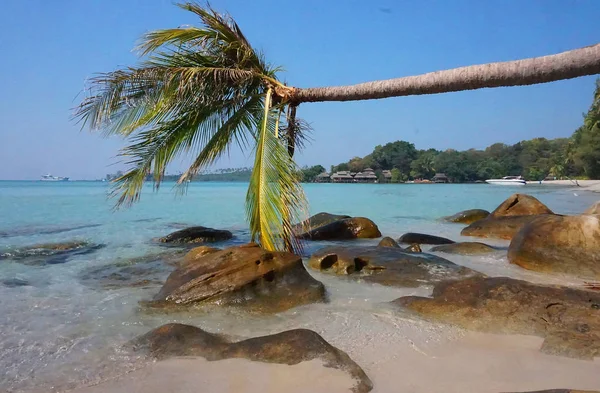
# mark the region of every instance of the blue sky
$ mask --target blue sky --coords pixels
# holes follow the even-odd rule
[[[546,55],[600,42],[597,19],[600,14],[600,1],[594,0],[472,0],[405,1],[309,0],[298,1],[244,0],[212,0],[213,8],[233,14],[255,47],[260,48],[271,62],[284,66],[286,72],[282,76],[289,84],[300,87],[346,84],[411,75],[465,65]],[[97,72],[104,72],[135,63],[137,59],[131,50],[140,35],[149,30],[196,23],[196,18],[165,0],[4,0],[1,5],[0,68],[0,179],[37,179],[46,172],[78,179],[97,178],[124,167],[115,163],[115,156],[124,142],[117,138],[107,139],[82,130],[70,120],[72,109],[79,101],[85,80]],[[321,164],[327,166],[368,154],[375,145],[401,139],[413,142],[419,148],[483,148],[495,142],[513,143],[534,137],[567,137],[578,127],[591,101],[595,76],[548,84],[350,103],[317,103],[300,105],[299,115],[314,125],[313,142],[296,158],[301,165]],[[249,153],[234,152],[217,167],[250,166]],[[173,167],[173,172],[183,165],[178,161]]]

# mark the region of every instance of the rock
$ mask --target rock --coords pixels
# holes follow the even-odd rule
[[[38,244],[16,249],[10,250],[0,253],[0,260],[5,259],[11,259],[23,264],[29,265],[40,266],[52,264],[59,264],[67,262],[71,257],[90,254],[106,246],[103,244],[95,244],[84,241],[69,241],[71,242],[52,243]]]
[[[31,285],[28,281],[17,278],[10,278],[0,281],[4,286],[11,288],[25,286],[29,286]]]
[[[370,391],[373,386],[371,381],[362,369],[344,352],[334,347],[313,331],[305,329],[295,329],[271,335],[252,338],[236,342],[231,342],[219,335],[209,333],[194,326],[172,323],[160,327],[134,340],[130,345],[137,351],[144,351],[156,358],[162,358],[176,356],[189,356],[202,357],[209,361],[215,361],[232,358],[242,358],[254,361],[292,365],[315,359],[321,360],[325,366],[346,371],[356,382],[351,391],[357,393],[365,393]]]
[[[491,213],[489,217],[494,218],[510,216],[536,215],[545,214],[554,214],[551,210],[537,199],[535,197],[525,194],[513,194],[503,202]]]
[[[311,268],[324,272],[340,275],[347,275],[353,278],[389,286],[410,287],[416,287],[430,283],[434,283],[445,280],[463,278],[480,274],[472,270],[455,264],[442,258],[429,254],[420,254],[408,252],[400,248],[384,247],[340,247],[334,246],[324,248],[313,254],[308,263]]]
[[[598,201],[588,208],[583,214],[590,215],[599,215],[600,213],[600,201]]]
[[[544,286],[504,277],[474,277],[463,280],[444,282],[436,285],[433,292],[433,298],[410,296],[397,299],[392,304],[412,310],[426,319],[454,324],[469,329],[494,333],[506,333],[536,335],[546,338],[542,350],[547,353],[587,359],[600,355],[600,293],[579,289],[556,286]]]
[[[221,230],[199,226],[194,226],[177,231],[158,239],[159,242],[164,243],[184,244],[187,243],[199,243],[225,241],[231,239],[233,236],[231,232],[226,230]]]
[[[442,244],[450,244],[454,243],[454,241],[441,237],[419,233],[414,233],[410,232],[403,235],[399,238],[398,242],[402,243],[417,244],[431,244],[435,245]]]
[[[351,217],[347,215],[337,215],[324,212],[321,212],[300,223],[295,224],[293,229],[295,234],[300,237],[304,233],[325,225],[330,224],[330,223]]]
[[[400,248],[399,244],[392,238],[390,237],[384,237],[378,244],[377,246],[380,247],[387,247]]]
[[[296,237],[309,240],[344,240],[362,238],[377,238],[382,236],[376,224],[368,218],[360,217],[354,217],[338,220],[330,223],[299,234]]]
[[[441,252],[453,254],[466,255],[476,255],[488,253],[496,251],[495,248],[486,244],[478,242],[462,242],[456,243],[436,246],[430,249],[430,251],[435,252]]]
[[[186,254],[181,263],[181,266],[187,265],[195,262],[199,259],[208,254],[220,251],[220,249],[212,247],[206,246],[199,246],[201,247],[196,247],[191,250]]]
[[[451,216],[445,217],[443,219],[450,222],[466,224],[471,224],[471,223],[481,219],[487,218],[491,214],[487,210],[479,209],[470,209],[463,211],[459,212]]]
[[[530,270],[547,273],[561,273],[596,280],[600,279],[600,216],[592,215],[570,216],[544,215],[537,218],[522,228],[512,240],[508,252],[509,262]]]
[[[461,232],[461,236],[469,236],[510,240],[515,236],[517,232],[527,224],[540,216],[532,215],[526,215],[524,216],[512,216],[493,218],[489,217],[485,219],[477,221],[464,228]]]
[[[287,252],[268,252],[255,245],[228,248],[215,252],[209,253],[190,262],[191,258],[186,258],[187,262],[171,273],[160,291],[148,305],[159,307],[178,305],[198,305],[211,304],[244,306],[250,310],[262,312],[280,312],[299,305],[325,301],[325,290],[323,284],[311,277],[305,269],[301,257]]]

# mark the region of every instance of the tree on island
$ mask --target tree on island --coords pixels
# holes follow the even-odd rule
[[[266,249],[297,251],[301,246],[292,234],[292,223],[302,217],[307,209],[307,203],[299,183],[298,168],[291,156],[305,135],[295,113],[301,103],[313,102],[361,100],[468,90],[491,87],[530,85],[600,73],[600,44],[549,56],[506,62],[471,66],[413,76],[348,86],[305,88],[287,87],[278,77],[280,68],[270,64],[249,43],[239,27],[231,17],[194,3],[178,5],[198,15],[202,23],[202,27],[184,27],[154,31],[144,35],[138,49],[144,59],[139,65],[103,74],[91,80],[89,94],[77,108],[75,117],[92,130],[103,129],[106,135],[116,134],[127,138],[130,143],[119,155],[132,167],[116,181],[113,193],[118,197],[118,205],[138,201],[146,175],[152,172],[155,188],[159,187],[168,163],[183,154],[192,154],[196,158],[178,181],[183,186],[199,171],[215,162],[235,143],[244,149],[252,146],[256,154],[246,199],[246,214],[249,222],[252,239]]]

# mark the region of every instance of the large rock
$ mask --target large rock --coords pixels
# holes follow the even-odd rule
[[[431,320],[454,324],[468,329],[496,333],[507,333],[537,335],[546,338],[541,351],[552,354],[589,359],[600,355],[600,293],[585,290],[554,286],[544,286],[504,277],[485,278],[475,277],[463,280],[444,282],[435,286],[432,298],[410,296],[397,299],[394,304],[413,311],[425,318]]]
[[[459,212],[451,216],[445,217],[444,216],[444,220],[455,223],[470,224],[478,220],[486,218],[490,215],[489,211],[481,209],[470,209],[463,211]]]
[[[360,280],[389,286],[416,287],[445,280],[463,278],[481,274],[470,269],[455,264],[447,260],[430,254],[409,252],[400,248],[384,247],[338,247],[334,246],[320,249],[312,255],[308,263],[311,268],[324,272],[339,275],[346,275]]]
[[[589,279],[600,280],[600,216],[593,215],[567,216],[547,215],[539,217],[523,227],[512,240],[508,252],[509,261],[526,269],[542,272],[553,273],[562,273]]]
[[[325,225],[317,227],[308,231],[297,234],[297,237],[310,240],[343,240],[363,238],[377,238],[382,236],[376,224],[368,218],[360,217],[352,217],[334,221]]]
[[[455,242],[451,240],[446,238],[437,236],[419,233],[414,233],[410,232],[403,235],[399,238],[398,242],[402,243],[415,244],[427,244],[432,245],[447,244],[451,244]]]
[[[489,217],[485,219],[477,221],[464,228],[461,232],[461,236],[469,236],[487,238],[495,238],[499,239],[510,240],[527,224],[539,217],[535,215],[526,215],[524,216],[510,216],[493,218]]]
[[[317,228],[331,223],[337,221],[348,218],[351,218],[351,216],[345,215],[340,215],[332,214],[325,212],[321,212],[312,216],[306,220],[298,224],[295,224],[293,228],[295,234],[299,236],[304,233]]]
[[[554,214],[551,210],[537,199],[535,197],[525,194],[513,194],[496,208],[490,215],[489,218],[494,218],[510,216],[536,215],[545,214]]]
[[[459,242],[461,243],[456,243],[436,246],[430,249],[430,251],[435,252],[441,252],[453,254],[466,255],[477,255],[484,254],[496,251],[495,248],[486,244],[478,242]]]
[[[315,359],[321,360],[324,366],[339,369],[348,373],[356,382],[351,391],[357,393],[365,393],[370,391],[373,386],[371,381],[362,369],[344,352],[334,347],[313,331],[305,329],[297,329],[266,336],[252,338],[236,342],[231,342],[219,335],[209,333],[195,326],[171,323],[160,327],[134,340],[131,344],[135,350],[148,352],[152,356],[158,358],[177,356],[197,356],[202,357],[209,361],[214,361],[232,358],[242,358],[254,361],[292,365]]]
[[[221,230],[199,226],[194,226],[177,231],[158,239],[159,242],[166,243],[181,244],[215,242],[228,240],[232,238],[233,236],[231,232],[226,230]]]
[[[323,284],[311,277],[305,269],[301,257],[287,252],[268,252],[254,244],[232,247],[206,254],[196,259],[185,258],[186,262],[170,274],[165,284],[149,305],[158,307],[213,304],[243,306],[253,311],[264,312],[277,312],[301,305],[325,300],[325,290]]]
[[[0,252],[0,260],[5,259],[11,259],[23,264],[39,266],[65,263],[73,257],[91,254],[106,246],[103,244],[97,244],[77,240],[67,242],[37,244],[20,248],[12,249],[8,249]]]
[[[583,214],[594,215],[600,215],[600,201],[595,203],[586,210]]]

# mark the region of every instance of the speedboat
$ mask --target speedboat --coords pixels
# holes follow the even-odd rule
[[[489,179],[484,181],[489,184],[500,185],[506,185],[515,186],[526,185],[526,181],[520,176],[506,176],[499,179]]]
[[[44,175],[41,177],[41,181],[50,181],[54,182],[65,181],[69,181],[69,178],[67,177],[59,177],[53,176],[50,174],[46,174],[48,175]]]

